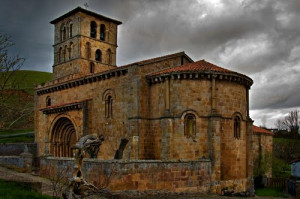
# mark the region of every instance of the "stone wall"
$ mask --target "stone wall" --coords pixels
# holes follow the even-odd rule
[[[99,160],[85,159],[83,166],[83,173],[88,182],[92,183],[98,187],[102,187],[108,184],[108,188],[113,191],[137,191],[146,192],[155,190],[159,192],[169,192],[167,191],[175,192],[198,193],[207,193],[210,191],[211,183],[210,179],[211,163],[209,160],[188,161],[141,161],[143,160],[135,161],[103,161]],[[49,157],[41,159],[41,165],[40,174],[43,176],[49,176],[49,171],[66,170],[66,168],[73,168],[74,160],[70,158],[58,158]],[[68,169],[69,173],[66,177],[71,177],[72,169]],[[109,179],[106,178],[110,175]]]
[[[254,173],[255,177],[258,175],[264,175],[267,177],[271,178],[272,176],[272,163],[273,143],[273,136],[268,134],[257,133],[253,133],[253,153],[254,169]]]
[[[4,143],[0,144],[0,156],[18,156],[25,151],[26,147],[28,150],[28,152],[34,155],[36,155],[37,145],[36,143]]]

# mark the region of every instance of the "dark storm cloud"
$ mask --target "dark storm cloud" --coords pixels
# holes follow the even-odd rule
[[[10,34],[17,45],[14,50],[27,58],[25,65],[26,69],[42,70],[51,71],[53,60],[53,28],[49,21],[78,6],[82,6],[86,1],[89,5],[88,9],[119,20],[124,23],[119,27],[118,48],[118,66],[132,62],[183,50],[195,60],[205,59],[219,65],[245,74],[251,77],[255,82],[251,90],[251,107],[254,119],[266,121],[265,117],[274,119],[271,113],[282,115],[286,111],[300,106],[299,82],[300,64],[299,60],[300,48],[299,27],[300,15],[300,0],[285,1],[281,0],[266,0],[262,1],[252,0],[170,0],[84,0],[53,0],[49,1],[43,0],[12,0],[8,1],[0,0],[1,4],[0,13],[0,31]],[[271,121],[266,122],[272,125]],[[280,114],[278,110],[283,110]]]

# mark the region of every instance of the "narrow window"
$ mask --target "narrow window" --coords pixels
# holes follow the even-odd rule
[[[110,95],[108,96],[107,97],[105,101],[105,112],[106,118],[112,118],[113,114],[112,113],[113,109],[112,108],[113,100],[111,96]]]
[[[51,106],[51,98],[48,96],[46,99],[46,104],[47,108],[49,106]]]
[[[107,52],[108,60],[108,64],[111,65],[112,65],[112,54],[111,49],[108,49]]]
[[[68,47],[66,46],[65,45],[64,52],[64,61],[68,60],[67,59],[67,53],[68,49],[67,51]]]
[[[95,60],[101,62],[102,60],[101,61],[102,54],[100,50],[101,49],[97,49],[95,53]]]
[[[92,38],[96,38],[97,32],[97,25],[95,21],[92,21],[90,25],[90,35]]]
[[[62,48],[60,46],[59,50],[58,59],[58,63],[61,63],[62,61]]]
[[[69,31],[69,37],[71,38],[73,35],[73,24],[70,24]]]
[[[64,24],[61,24],[60,31],[60,40],[61,42],[65,39],[63,38],[64,36]]]
[[[63,30],[63,40],[67,39],[66,38],[66,27],[64,27]]]
[[[91,45],[88,41],[86,44],[86,58],[89,59],[91,58]]]
[[[187,138],[191,138],[195,139],[196,135],[196,119],[194,115],[192,114],[187,114],[184,119],[184,133]]]
[[[106,28],[104,24],[101,24],[100,27],[100,40],[105,41],[105,36]]]
[[[73,42],[70,43],[69,52],[69,59],[72,59],[73,57],[73,50],[74,52],[73,48],[74,44],[73,46]]]
[[[234,119],[234,138],[236,139],[240,139],[240,133],[241,135],[240,128],[240,119],[237,115]]]
[[[90,65],[90,73],[94,73],[94,63],[91,62]]]

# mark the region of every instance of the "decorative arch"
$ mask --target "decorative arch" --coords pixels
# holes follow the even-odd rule
[[[88,42],[85,44],[86,58],[89,59],[91,58],[91,46],[90,42]]]
[[[63,51],[63,60],[66,61],[67,61],[67,54],[68,48],[66,44]]]
[[[95,66],[93,62],[90,62],[90,73],[94,73],[95,71]]]
[[[64,35],[65,25],[63,22],[60,27],[60,41],[63,41],[64,39]]]
[[[62,47],[59,48],[58,59],[58,63],[61,63],[63,59],[63,52]]]
[[[199,117],[196,111],[192,110],[187,110],[183,112],[181,118],[183,120],[184,126],[184,136],[187,138],[191,138],[194,140],[192,141],[196,141],[197,126],[197,123],[196,122],[198,117]]]
[[[60,157],[71,157],[73,156],[71,148],[74,145],[78,139],[74,123],[72,121],[68,116],[64,115],[55,119],[51,126],[50,135],[50,152],[53,156]]]
[[[108,64],[111,65],[112,65],[112,53],[111,49],[108,49],[107,52],[107,56]]]
[[[233,135],[235,139],[240,139],[241,137],[241,120],[243,119],[241,113],[237,112],[235,113],[234,113],[232,117],[233,123]]]
[[[90,25],[90,37],[95,38],[96,38],[97,34],[97,25],[95,21],[92,21]]]
[[[74,46],[73,42],[70,42],[69,49],[69,59],[71,59],[75,56],[73,56],[74,50]]]
[[[106,37],[106,26],[103,24],[101,24],[100,27],[100,39],[101,41],[105,41]]]
[[[68,36],[69,38],[73,37],[73,25],[72,20],[69,20],[68,23]]]
[[[110,89],[108,89],[103,93],[103,97],[102,98],[105,102],[105,118],[109,119],[113,117],[113,103],[116,98],[114,91]]]

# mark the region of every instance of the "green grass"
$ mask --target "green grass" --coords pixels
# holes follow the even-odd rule
[[[16,72],[13,78],[14,80],[15,78],[16,82],[20,82],[14,87],[16,88],[12,88],[11,85],[12,81],[8,82],[7,88],[10,89],[14,89],[19,90],[17,89],[22,89],[29,93],[30,94],[34,94],[34,88],[38,85],[45,83],[51,80],[52,78],[52,73],[37,71],[21,70]]]
[[[24,143],[22,142],[26,143],[30,143],[34,142],[34,137],[28,136],[24,136],[24,135],[22,136],[15,137],[9,138],[0,138],[0,143]]]
[[[14,182],[9,182],[2,180],[0,180],[0,199],[23,199],[52,199],[52,197],[43,195],[34,191],[30,189],[30,187]]]
[[[300,140],[295,139],[281,138],[273,138],[274,145],[275,143],[282,144],[294,144],[292,143],[300,144]]]
[[[284,193],[283,192],[283,191],[277,189],[271,188],[263,188],[261,189],[257,189],[256,191],[256,195],[260,196],[264,196],[279,197],[284,197],[284,198],[286,197]]]
[[[0,135],[6,135],[13,134],[24,133],[31,132],[34,130],[32,129],[24,129],[20,130],[8,130],[0,131]]]

